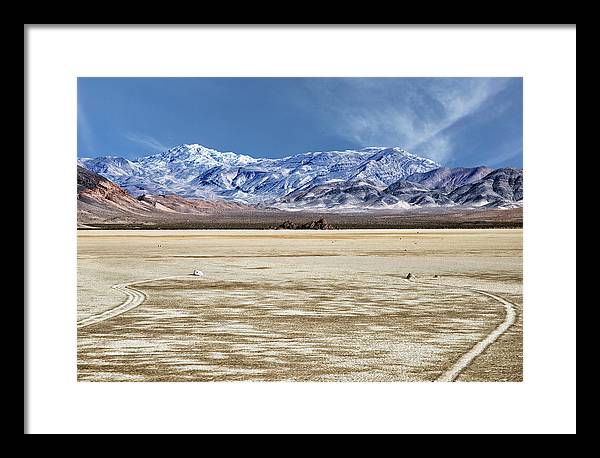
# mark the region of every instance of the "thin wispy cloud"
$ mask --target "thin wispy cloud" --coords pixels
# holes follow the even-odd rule
[[[505,87],[510,79],[496,78],[456,78],[396,79],[349,78],[335,80],[329,79],[312,81],[309,90],[315,98],[320,100],[321,115],[338,136],[363,146],[377,145],[400,146],[438,161],[445,161],[452,155],[454,146],[451,136],[448,132],[454,125],[475,112],[492,97]]]
[[[437,162],[443,163],[449,157],[453,150],[454,146],[449,136],[440,134],[434,136],[425,142],[420,143],[419,145],[414,147],[413,146],[407,147],[411,150],[421,150],[426,151],[426,155],[431,159]]]
[[[520,156],[524,153],[521,148],[517,149],[510,149],[506,152],[501,154],[495,155],[488,160],[488,165],[492,167],[504,166],[506,162],[508,162],[516,157]]]
[[[80,103],[78,103],[77,112],[77,134],[85,149],[85,153],[94,153],[95,151],[93,139],[93,132],[87,116]]]
[[[165,145],[155,138],[149,135],[138,134],[132,133],[127,133],[125,136],[126,139],[135,144],[142,147],[150,149],[157,152],[161,152],[169,149],[169,147]]]

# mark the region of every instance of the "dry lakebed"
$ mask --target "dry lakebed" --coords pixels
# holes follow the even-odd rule
[[[78,230],[77,376],[79,381],[422,381],[522,381],[522,229],[500,229],[358,230]],[[203,275],[191,275],[196,269]]]

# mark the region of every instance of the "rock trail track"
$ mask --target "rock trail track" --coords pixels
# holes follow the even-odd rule
[[[505,310],[505,318],[502,323],[465,353],[449,368],[442,373],[435,381],[442,382],[452,382],[480,355],[515,323],[517,314],[516,305],[499,296],[491,293],[466,286],[462,287],[444,284],[419,281],[412,279],[405,282],[444,288],[465,289],[492,298],[503,306]],[[130,282],[111,286],[127,296],[124,302],[113,308],[78,321],[76,328],[80,329],[100,323],[125,313],[143,304],[147,297],[145,293],[132,286],[160,280],[180,278],[189,278],[191,275],[177,275]]]
[[[460,374],[480,355],[515,323],[517,316],[516,305],[499,296],[492,293],[467,286],[462,287],[458,286],[439,283],[435,283],[412,280],[404,280],[410,283],[414,283],[444,288],[459,289],[465,289],[491,298],[501,304],[505,310],[505,319],[491,332],[460,357],[453,365],[442,373],[436,380],[439,382],[450,382],[455,381]]]
[[[77,322],[77,328],[79,329],[100,323],[125,313],[139,306],[145,301],[147,297],[145,293],[131,286],[166,279],[180,278],[185,276],[179,275],[177,276],[169,276],[130,282],[113,285],[112,288],[121,292],[127,296],[124,302],[113,308],[86,318]]]

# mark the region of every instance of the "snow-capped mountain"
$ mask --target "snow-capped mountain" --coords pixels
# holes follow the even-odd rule
[[[493,171],[490,167],[480,166],[479,167],[469,168],[458,167],[454,168],[443,167],[423,173],[416,173],[406,178],[409,181],[418,183],[426,188],[442,190],[449,192],[465,184],[471,183],[484,177]]]
[[[89,170],[99,174],[114,181],[118,177],[125,178],[140,172],[140,166],[136,162],[128,160],[124,158],[115,156],[103,156],[105,157],[89,158],[80,158],[78,161],[78,165],[83,166]]]
[[[375,202],[382,198],[383,194],[381,187],[371,182],[364,180],[352,180],[348,181],[338,181],[320,184],[314,186],[301,188],[294,191],[285,196],[272,205],[282,209],[323,208],[353,209],[356,208],[369,208],[373,206]]]
[[[504,168],[493,171],[480,180],[474,182],[460,187],[451,192],[448,197],[458,204],[465,206],[479,207],[484,206],[498,208],[507,208],[521,206],[523,201],[523,173],[521,169]]]
[[[113,156],[79,159],[79,164],[115,182],[133,195],[174,193],[184,197],[218,197],[248,203],[266,203],[273,202],[299,189],[329,183],[357,180],[367,180],[382,188],[409,175],[439,168],[439,164],[397,148],[372,147],[356,150],[300,153],[280,159],[255,158],[230,152],[221,152],[196,144],[185,144],[156,155],[144,157],[133,161]]]
[[[114,182],[134,196],[175,194],[181,197],[223,200],[289,210],[300,210],[306,208],[349,209],[399,209],[415,207],[462,206],[469,207],[513,207],[522,205],[522,169],[493,169],[483,166],[471,168],[447,168],[399,148],[373,147],[355,150],[300,153],[279,159],[255,158],[230,152],[221,152],[196,144],[185,144],[161,153],[133,160],[112,156],[79,159],[78,164]]]
[[[336,181],[299,189],[278,200],[273,206],[282,209],[319,209],[323,208],[343,210],[348,209],[405,209],[413,207],[452,207],[456,206],[469,207],[510,208],[522,206],[522,170],[512,169],[498,169],[484,175],[481,167],[468,169],[464,168],[446,168],[438,175],[428,173],[411,175],[405,179],[401,179],[384,188],[373,181],[362,180]],[[432,185],[432,181],[438,181],[437,186]]]

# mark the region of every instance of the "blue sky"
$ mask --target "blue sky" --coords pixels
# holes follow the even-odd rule
[[[131,159],[165,150],[184,143],[197,143],[223,151],[231,151],[258,157],[281,157],[300,152],[352,149],[370,146],[397,146],[449,166],[473,166],[477,165],[522,167],[522,78],[78,78],[78,157],[117,155]]]

